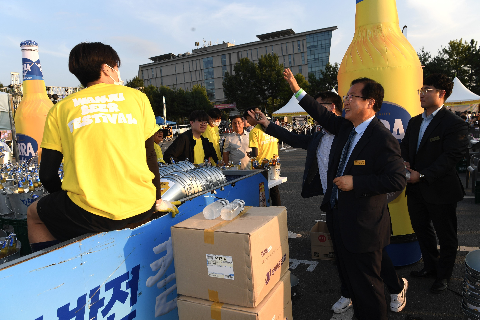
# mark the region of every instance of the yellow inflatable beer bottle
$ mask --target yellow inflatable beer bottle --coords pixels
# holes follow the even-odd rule
[[[348,91],[352,80],[362,77],[370,78],[382,84],[385,90],[385,95],[381,110],[376,115],[399,141],[403,139],[408,122],[410,118],[423,112],[417,92],[422,86],[423,78],[423,73],[419,59],[414,49],[402,33],[400,29],[395,0],[356,0],[355,35],[340,65],[338,76],[338,89],[340,95],[344,96]],[[400,195],[389,195],[390,199],[389,208],[392,224],[392,243],[402,242],[409,246],[415,246],[408,249],[409,253],[402,252],[398,254],[407,257],[391,257],[396,265],[408,264],[418,261],[420,253],[410,221],[404,190]]]
[[[40,152],[39,148],[43,136],[44,126],[47,114],[53,104],[48,97],[47,94],[38,52],[38,45],[35,41],[27,40],[20,43],[22,53],[23,75],[23,97],[21,102],[16,111],[15,118],[15,124],[17,143],[19,156],[19,160],[28,160],[38,152],[40,160]]]

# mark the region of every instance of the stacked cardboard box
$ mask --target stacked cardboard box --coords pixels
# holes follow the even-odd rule
[[[246,209],[240,216],[230,221],[224,221],[219,218],[215,220],[206,220],[201,213],[172,227],[172,237],[177,287],[177,291],[182,297],[178,301],[180,319],[190,319],[193,311],[196,319],[213,319],[222,319],[220,315],[230,318],[232,313],[238,314],[234,319],[292,319],[291,313],[288,236],[286,208],[282,207],[256,207]],[[205,317],[199,316],[206,313]]]

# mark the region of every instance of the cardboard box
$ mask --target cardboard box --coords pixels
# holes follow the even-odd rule
[[[286,207],[250,207],[244,214],[230,221],[224,221],[220,217],[214,220],[206,220],[201,213],[190,218],[172,227],[172,237],[177,288],[179,294],[201,299],[247,307],[257,307],[289,268],[289,253]]]
[[[311,243],[311,247],[312,259],[330,260],[334,259],[334,254],[333,245],[330,234],[327,227],[326,223],[322,221],[318,221],[312,228],[310,232]]]
[[[194,319],[199,320],[224,319],[247,320],[286,320],[284,319],[292,320],[292,307],[291,296],[290,273],[288,270],[262,302],[256,308],[249,308],[226,304],[215,303],[210,301],[184,296],[180,296],[177,301],[178,312],[180,320],[189,320]]]

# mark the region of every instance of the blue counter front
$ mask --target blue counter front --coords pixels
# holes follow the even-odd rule
[[[247,206],[261,206],[268,197],[267,180],[260,174],[254,172],[249,176],[216,190],[214,194],[210,192],[186,200],[179,208],[179,214],[174,218],[167,215],[151,221],[135,229],[129,229],[97,234],[63,243],[48,251],[32,254],[0,266],[0,306],[1,304],[0,320],[22,319],[27,320],[86,320],[177,319],[176,298],[177,296],[170,227],[202,211],[207,201],[212,201],[204,195],[212,195],[230,200],[243,199]]]

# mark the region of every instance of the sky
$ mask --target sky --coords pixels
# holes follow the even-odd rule
[[[152,62],[147,58],[167,53],[179,54],[193,51],[195,42],[211,41],[213,45],[222,41],[240,44],[257,41],[256,35],[292,28],[297,33],[334,26],[339,28],[333,32],[330,63],[340,63],[353,37],[355,29],[355,0],[338,0],[296,1],[268,0],[256,1],[182,0],[178,1],[142,0],[106,0],[71,2],[48,0],[41,1],[9,0],[0,0],[0,82],[6,85],[10,84],[10,72],[22,72],[20,44],[23,40],[35,40],[39,45],[39,54],[46,86],[79,86],[79,81],[68,70],[68,54],[77,43],[99,41],[112,46],[118,53],[121,59],[121,76],[123,80],[133,79],[138,73],[139,65]],[[400,26],[407,25],[407,38],[418,53],[423,48],[434,55],[451,40],[459,39],[480,41],[480,29],[478,25],[479,0],[396,0]]]

